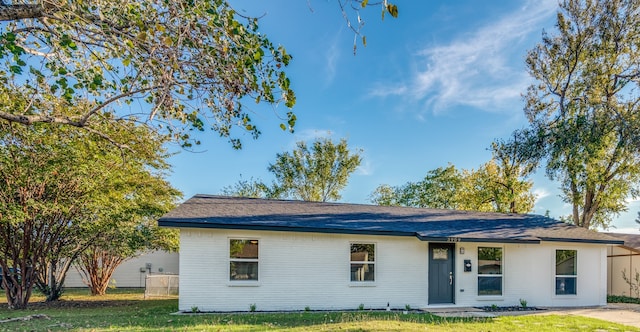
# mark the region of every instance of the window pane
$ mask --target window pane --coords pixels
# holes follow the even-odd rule
[[[243,240],[232,239],[230,242],[230,258],[251,259],[258,259],[258,240]]]
[[[375,244],[360,244],[353,243],[350,248],[351,256],[350,261],[366,261],[375,262]]]
[[[502,274],[502,248],[482,247],[478,247],[478,274]]]
[[[433,248],[432,251],[432,258],[435,260],[447,260],[448,258],[448,248]]]
[[[556,277],[556,295],[562,295],[564,294],[575,295],[577,294],[576,289],[576,277]]]
[[[374,281],[374,268],[375,268],[374,264],[368,264],[351,264],[351,281]]]
[[[577,275],[577,270],[576,268],[577,264],[577,250],[556,250],[556,275]]]
[[[478,277],[478,295],[502,295],[502,277]]]
[[[230,263],[230,280],[258,280],[258,262],[240,262],[234,261]]]

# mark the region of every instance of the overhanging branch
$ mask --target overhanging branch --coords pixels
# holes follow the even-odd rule
[[[41,4],[14,4],[10,5],[0,4],[0,21],[11,21],[34,18],[38,18],[43,17],[45,13],[44,8]]]

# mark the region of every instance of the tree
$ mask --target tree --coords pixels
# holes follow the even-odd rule
[[[242,147],[237,132],[247,131],[256,139],[261,133],[243,104],[249,101],[292,107],[296,99],[284,70],[292,58],[283,47],[274,45],[258,28],[258,18],[240,16],[225,0],[188,1],[132,0],[60,1],[33,1],[0,1],[0,19],[6,31],[0,35],[0,80],[12,89],[39,102],[15,109],[4,107],[0,101],[0,119],[24,124],[45,123],[68,125],[83,128],[120,146],[125,145],[102,131],[98,123],[105,120],[114,121],[145,122],[161,133],[169,134],[187,146],[198,142],[190,138],[189,131],[211,129],[229,140],[236,149]],[[349,9],[356,11],[367,6],[369,1],[339,0],[339,5],[348,24],[358,36],[362,25],[352,26],[346,13]],[[292,131],[296,121],[294,112],[279,113],[282,120],[281,129]],[[397,7],[384,0],[382,9],[397,18]],[[80,113],[68,113],[67,108],[87,103]],[[59,103],[68,107],[54,108],[48,107],[48,103]]]
[[[122,209],[121,205],[147,185],[144,181],[150,177],[161,177],[167,166],[164,162],[163,140],[156,136],[145,127],[123,124],[123,130],[115,131],[108,127],[100,129],[126,142],[136,142],[135,151],[126,150],[120,151],[111,149],[108,142],[95,135],[69,127],[53,127],[40,124],[25,126],[2,121],[0,125],[0,264],[8,303],[11,308],[24,308],[27,304],[34,286],[46,294],[48,300],[55,300],[60,296],[65,275],[72,261],[97,238],[99,234],[112,225],[109,218]],[[18,95],[13,101],[28,102]]]
[[[404,206],[424,207],[442,209],[456,209],[461,208],[461,202],[458,194],[461,188],[463,180],[461,172],[450,164],[446,167],[441,167],[428,171],[423,180],[416,182],[409,182],[397,189],[399,196],[398,202]]]
[[[104,295],[110,283],[111,278],[116,269],[124,262],[139,255],[142,251],[157,250],[178,251],[178,238],[176,230],[162,229],[157,226],[154,218],[145,217],[141,220],[137,218],[133,220],[121,221],[115,226],[99,237],[85,250],[81,253],[76,261],[75,265],[83,276],[83,281],[89,288],[92,295]],[[159,211],[167,211],[166,207],[156,212],[146,214],[158,216]]]
[[[275,183],[273,189],[277,196],[298,199],[306,201],[335,201],[341,198],[340,191],[347,185],[349,176],[357,169],[362,159],[360,155],[361,150],[350,151],[346,140],[342,139],[336,145],[329,139],[317,139],[310,148],[304,141],[296,142],[296,148],[291,153],[287,152],[277,154],[275,163],[269,165],[268,170],[275,175]]]
[[[346,140],[342,139],[337,145],[328,139],[320,139],[313,142],[312,146],[308,147],[306,143],[302,141],[296,143],[297,148],[291,152],[277,153],[275,163],[269,165],[268,169],[276,178],[271,185],[266,184],[260,180],[246,180],[240,179],[235,185],[223,187],[222,194],[230,196],[270,198],[291,198],[309,201],[331,201],[340,199],[340,191],[347,185],[349,176],[357,169],[361,162],[360,150],[350,151]]]
[[[116,172],[112,172],[107,180],[110,185],[97,194],[96,198],[103,202],[100,206],[108,211],[93,223],[95,227],[92,233],[96,234],[87,248],[80,253],[75,261],[75,265],[84,277],[84,281],[94,295],[104,295],[112,275],[116,268],[125,261],[138,255],[143,251],[152,250],[161,250],[176,251],[178,247],[178,234],[176,230],[162,229],[157,227],[155,220],[173,208],[177,199],[181,196],[180,192],[173,188],[164,178],[162,173],[150,172],[144,164],[136,163],[128,163],[121,166]],[[166,167],[164,160],[160,159],[162,167]]]
[[[533,182],[525,180],[532,174],[535,169],[535,165],[529,162],[527,155],[522,154],[519,149],[522,147],[523,143],[519,141],[518,135],[514,135],[512,142],[497,140],[491,143],[492,160],[484,166],[488,173],[493,173],[490,177],[491,180],[489,186],[492,186],[493,199],[491,200],[494,205],[497,212],[524,213],[532,211],[535,203],[535,195],[531,193]]]
[[[396,188],[383,184],[376,188],[369,198],[374,204],[418,207],[444,209],[451,209],[519,213],[526,213],[532,211],[535,197],[530,191],[533,183],[520,178],[521,174],[512,172],[516,168],[510,168],[505,158],[497,162],[493,159],[476,170],[458,170],[451,164],[446,167],[440,167],[429,171],[423,180],[416,182],[409,182]]]
[[[222,191],[222,195],[229,196],[241,197],[264,198],[268,198],[272,196],[270,188],[260,180],[251,178],[249,180],[245,180],[241,178],[235,184],[223,187]]]
[[[564,200],[572,206],[571,222],[585,228],[601,227],[607,228],[613,216],[626,210],[625,200],[629,197],[637,197],[640,177],[640,101],[638,91],[640,80],[640,17],[640,2],[623,0],[567,0],[561,2],[557,20],[557,35],[543,34],[542,42],[529,52],[527,58],[528,71],[538,81],[529,87],[525,96],[525,112],[531,127],[519,132],[536,144],[527,145],[533,164],[545,160],[547,177],[559,181]]]

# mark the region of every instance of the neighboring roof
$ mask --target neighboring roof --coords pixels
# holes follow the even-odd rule
[[[624,243],[622,246],[640,253],[640,234],[635,234],[613,233],[604,233],[606,234],[624,241]]]
[[[591,243],[622,244],[622,241],[607,235],[564,223],[540,215],[490,213],[465,211],[336,203],[309,202],[286,200],[274,200],[205,195],[196,195],[191,198],[158,220],[159,226],[206,228],[261,230],[355,234],[414,236],[426,241],[525,243],[538,243],[542,241],[579,242]]]

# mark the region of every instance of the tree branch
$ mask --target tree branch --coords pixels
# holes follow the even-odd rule
[[[12,21],[33,18],[38,18],[43,17],[45,13],[44,8],[41,4],[14,4],[10,5],[2,4],[0,6],[0,21]]]

